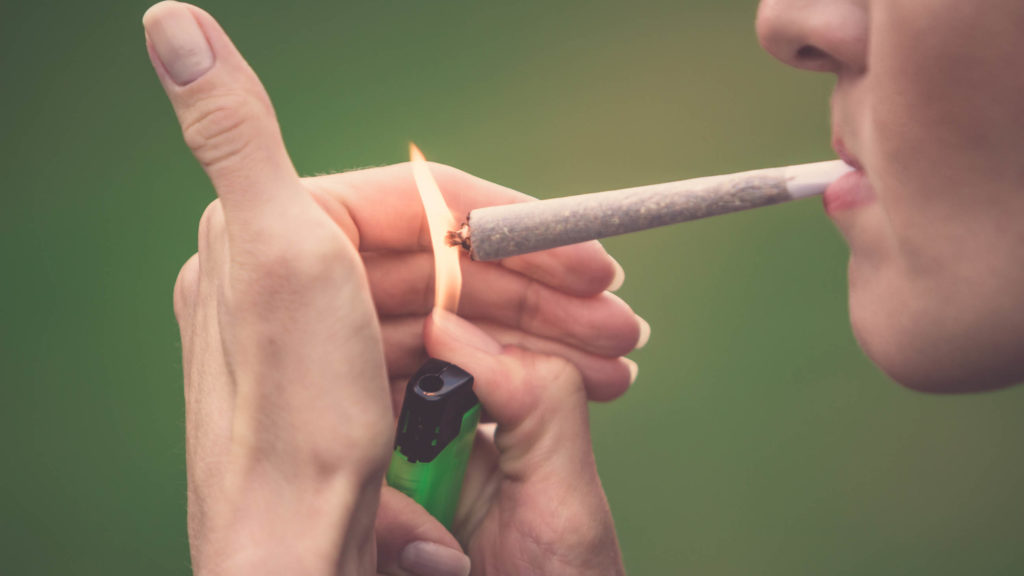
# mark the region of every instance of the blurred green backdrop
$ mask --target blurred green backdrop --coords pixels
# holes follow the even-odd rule
[[[633,574],[1018,574],[1024,571],[1024,505],[1021,500],[1024,389],[970,397],[928,397],[893,385],[863,358],[850,335],[845,312],[845,249],[815,200],[615,239],[606,244],[629,272],[622,293],[653,326],[652,342],[634,355],[641,367],[639,382],[622,401],[593,408],[596,449],[629,569]],[[0,170],[3,180],[0,305],[4,463],[0,484],[0,572],[7,574],[180,574],[188,572],[179,346],[171,306],[171,287],[180,264],[194,251],[197,220],[213,194],[210,185],[181,142],[178,126],[146,58],[140,20],[146,1],[58,2],[5,2],[0,25]],[[204,4],[223,24],[269,88],[294,160],[303,174],[403,161],[408,140],[415,140],[430,157],[539,196],[562,195],[829,157],[827,97],[831,79],[785,69],[759,50],[753,31],[754,0],[498,2],[460,0],[210,1]]]

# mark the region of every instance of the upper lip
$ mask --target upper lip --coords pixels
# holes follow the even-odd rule
[[[832,140],[832,146],[838,157],[856,170],[863,171],[863,166],[855,155],[851,153],[840,136],[834,136]]]

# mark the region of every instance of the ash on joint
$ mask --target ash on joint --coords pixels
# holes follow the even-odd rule
[[[471,250],[471,243],[469,227],[467,223],[463,223],[458,230],[450,230],[446,232],[445,240],[449,246],[459,246],[468,251]]]

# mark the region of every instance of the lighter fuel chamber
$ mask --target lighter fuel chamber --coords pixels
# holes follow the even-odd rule
[[[408,382],[396,434],[395,448],[386,477],[388,484],[414,499],[443,524],[446,528],[451,529],[480,414],[480,405],[472,388],[473,376],[456,365],[436,359],[429,359]]]

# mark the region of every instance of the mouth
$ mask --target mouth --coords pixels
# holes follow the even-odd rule
[[[858,171],[863,171],[864,169],[858,158],[854,155],[851,152],[841,137],[835,136],[832,141],[832,147],[839,158]]]
[[[831,217],[835,217],[840,213],[866,205],[874,201],[875,195],[873,187],[868,179],[863,165],[855,155],[850,152],[841,137],[836,136],[833,140],[832,145],[839,158],[855,169],[853,171],[841,177],[831,184],[826,190],[823,197],[823,201],[826,213]]]

